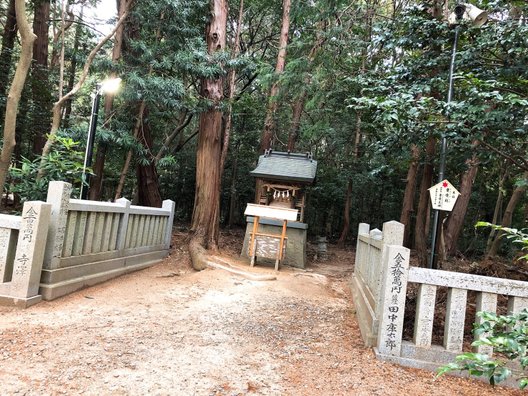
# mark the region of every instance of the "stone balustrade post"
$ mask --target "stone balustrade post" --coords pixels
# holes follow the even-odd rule
[[[51,181],[48,186],[47,203],[51,204],[51,214],[50,223],[47,236],[47,240],[43,266],[47,269],[55,269],[59,268],[65,235],[69,204],[72,188],[71,184],[58,181]]]
[[[167,223],[163,240],[166,249],[170,248],[171,239],[172,235],[172,230],[174,218],[175,202],[171,200],[164,200],[162,204],[162,208],[168,211],[170,211],[170,214],[167,220]]]
[[[23,207],[21,219],[21,224],[18,239],[16,252],[14,260],[12,277],[10,287],[9,296],[17,300],[27,301],[33,299],[38,296],[40,280],[49,228],[52,208],[51,204],[35,201],[37,202],[26,202]]]
[[[116,199],[116,203],[124,207],[123,212],[118,229],[117,241],[116,245],[118,250],[124,250],[125,248],[126,238],[129,220],[131,202],[125,198],[121,198],[117,200]]]

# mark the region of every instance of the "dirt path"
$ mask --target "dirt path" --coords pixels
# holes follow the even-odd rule
[[[208,270],[197,273],[190,269],[187,252],[180,247],[162,264],[50,302],[45,302],[23,311],[0,307],[0,394],[44,395],[51,394],[122,395],[382,395],[513,395],[521,392],[498,388],[494,389],[480,382],[448,377],[434,381],[434,373],[403,368],[377,361],[371,351],[362,345],[347,284],[350,273],[349,257],[344,252],[336,253],[329,263],[312,266],[312,273],[285,268],[280,271],[276,281],[261,282],[247,280],[220,270]],[[269,273],[270,269],[254,267],[262,273]]]

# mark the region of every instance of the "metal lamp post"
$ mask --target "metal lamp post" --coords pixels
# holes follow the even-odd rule
[[[96,89],[93,96],[90,120],[87,138],[86,148],[81,179],[80,199],[86,199],[89,188],[90,174],[86,172],[86,169],[90,167],[92,163],[93,150],[97,125],[99,106],[101,96],[106,93],[115,93],[119,88],[121,80],[120,78],[114,78],[103,81],[105,82],[96,84]]]
[[[449,23],[456,24],[455,34],[449,72],[449,81],[447,97],[447,104],[451,104],[453,93],[453,82],[455,67],[455,62],[460,29],[459,22],[464,19],[471,20],[475,26],[480,27],[487,21],[487,13],[470,4],[459,4],[455,6],[454,11],[449,17]],[[437,241],[437,237],[439,225],[439,210],[435,210],[434,215],[432,235],[431,250],[429,268],[435,268],[435,254]],[[447,146],[447,136],[442,132],[441,141],[441,148],[439,170],[438,183],[443,182],[445,175],[446,158]]]

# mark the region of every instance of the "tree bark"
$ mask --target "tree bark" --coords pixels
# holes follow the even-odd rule
[[[46,135],[49,126],[50,114],[52,107],[52,94],[50,88],[48,62],[49,30],[50,4],[50,0],[41,0],[35,3],[35,13],[33,23],[33,32],[36,36],[33,48],[33,58],[31,82],[32,92],[32,96],[34,107],[32,121],[32,129],[34,134],[33,141],[33,154],[40,155],[46,141]]]
[[[292,153],[295,149],[295,146],[299,136],[300,126],[301,117],[303,112],[306,99],[306,90],[303,89],[300,95],[295,102],[293,106],[292,118],[292,122],[288,139],[288,143],[287,150]]]
[[[513,214],[518,204],[525,195],[527,190],[527,186],[526,181],[516,187],[513,192],[511,196],[502,218],[501,225],[503,227],[510,227],[512,224]],[[497,256],[502,240],[503,233],[502,231],[497,234],[494,240],[489,251],[486,256],[486,258],[491,258]],[[525,172],[523,176],[524,180],[528,180],[528,172]]]
[[[68,78],[67,91],[72,91],[75,81],[75,76],[77,68],[77,62],[78,52],[82,30],[82,26],[79,22],[76,26],[75,30],[73,52],[72,55],[68,74]],[[69,99],[66,103],[64,113],[63,124],[65,128],[69,128],[69,123],[72,107],[72,99]],[[79,17],[79,21],[83,19],[84,9],[84,4],[81,4],[81,8]]]
[[[8,6],[5,25],[4,26],[4,30],[2,38],[2,48],[0,54],[0,96],[5,97],[7,92],[13,52],[15,40],[17,35],[17,28],[15,8],[15,0],[10,0]],[[0,119],[3,119],[5,110],[5,106],[0,106]]]
[[[290,22],[290,16],[291,0],[283,0],[283,7],[282,22],[277,61],[275,71],[275,80],[269,92],[267,109],[263,132],[261,138],[261,152],[271,148],[273,144],[273,139],[276,127],[275,119],[275,115],[278,103],[277,98],[279,91],[279,83],[278,78],[284,71],[286,55],[286,49],[288,41],[288,34]]]
[[[142,123],[140,140],[145,148],[148,156],[148,164],[138,163],[136,169],[137,173],[138,193],[138,201],[139,205],[154,207],[162,207],[162,200],[159,185],[158,175],[156,169],[155,160],[152,151],[153,142],[150,123],[148,115],[148,108],[145,107],[142,118],[143,122]]]
[[[403,246],[410,247],[411,216],[414,211],[414,199],[416,187],[416,181],[419,164],[420,151],[417,145],[413,144],[411,146],[411,160],[408,171],[406,181],[406,186],[404,194],[402,211],[400,218],[400,223],[404,224],[405,228],[404,233],[404,239]]]
[[[457,200],[452,212],[449,215],[445,229],[444,240],[445,241],[444,250],[447,257],[454,255],[456,252],[457,246],[457,242],[463,227],[465,217],[469,203],[473,186],[480,162],[476,153],[474,153],[471,158],[466,160],[467,170],[462,174],[460,185],[460,195]],[[474,141],[472,145],[474,150],[478,145],[478,141]]]
[[[210,108],[201,114],[199,124],[199,133],[197,145],[196,172],[196,187],[191,229],[193,233],[189,246],[193,267],[197,270],[203,270],[206,265],[204,249],[218,250],[220,195],[222,114],[220,110],[220,103],[223,97],[223,78],[201,80],[201,95],[210,101]],[[211,15],[206,27],[206,40],[209,55],[224,50],[226,43],[226,30],[228,10],[227,0],[211,0]]]
[[[104,169],[108,145],[106,142],[100,142],[97,147],[96,156],[93,168],[93,172],[94,174],[90,180],[89,197],[88,195],[89,200],[101,200],[102,196],[103,180]],[[112,62],[116,65],[121,57],[124,27],[124,22],[116,30],[112,55]],[[111,116],[115,94],[113,93],[109,93],[105,95],[104,109],[105,117],[105,122],[108,122]],[[119,3],[118,14],[118,18],[121,18],[127,10],[128,4],[123,1]],[[116,78],[117,74],[113,71],[110,76],[112,78]]]
[[[427,139],[425,154],[425,163],[423,169],[420,187],[420,196],[416,216],[414,242],[415,247],[419,261],[420,266],[426,267],[428,258],[427,249],[427,226],[429,213],[428,209],[430,205],[430,195],[428,189],[431,187],[433,178],[433,163],[432,163],[435,153],[436,140],[432,135]]]
[[[225,117],[225,122],[220,167],[222,176],[228,152],[232,125],[232,104],[235,92],[236,73],[234,69],[231,69],[228,74],[228,105]],[[239,11],[235,36],[235,41],[231,53],[231,59],[235,59],[237,56],[239,51],[241,27],[243,21],[244,1],[240,0]]]
[[[15,6],[17,23],[21,38],[21,43],[20,56],[7,99],[4,123],[3,143],[0,155],[0,193],[3,192],[6,178],[16,141],[15,135],[18,105],[25,82],[31,63],[33,48],[33,43],[36,39],[27,20],[25,4],[25,0],[15,0]]]

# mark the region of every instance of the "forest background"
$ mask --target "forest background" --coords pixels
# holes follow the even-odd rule
[[[475,230],[478,220],[510,227],[524,228],[528,219],[528,113],[528,4],[523,0],[478,0],[473,4],[489,12],[489,22],[480,29],[463,22],[457,49],[453,100],[447,104],[448,77],[455,30],[446,20],[456,2],[440,0],[282,0],[158,0],[117,0],[113,30],[106,36],[85,17],[98,1],[0,0],[0,22],[3,30],[0,57],[0,122],[3,151],[0,166],[7,176],[3,191],[15,194],[15,201],[45,199],[48,180],[69,181],[79,192],[92,95],[97,83],[112,75],[122,78],[122,89],[116,95],[103,95],[88,198],[95,200],[112,200],[124,196],[141,205],[161,206],[162,198],[176,201],[176,220],[190,224],[199,247],[217,249],[219,223],[227,227],[243,226],[245,205],[254,200],[255,182],[249,175],[263,150],[311,152],[318,161],[317,182],[309,189],[305,221],[312,236],[323,235],[343,245],[352,239],[358,222],[380,227],[384,221],[397,219],[406,225],[405,245],[415,249],[420,264],[426,266],[432,222],[428,189],[437,181],[441,136],[448,138],[446,177],[462,192],[452,213],[442,215],[439,252],[443,260],[460,254],[474,257],[513,253],[496,230]],[[9,100],[25,51],[31,46],[29,73],[20,93],[15,124],[9,123]],[[15,10],[23,10],[29,21],[21,24]],[[22,28],[35,41],[27,45]],[[11,210],[5,198],[3,211]],[[5,149],[12,140],[12,154]]]

